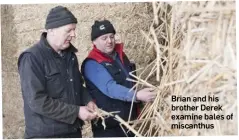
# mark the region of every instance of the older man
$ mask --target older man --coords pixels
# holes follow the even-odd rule
[[[115,34],[116,32],[112,24],[107,20],[102,21],[95,21],[94,25],[92,25],[91,38],[93,44],[93,48],[89,54],[89,55],[84,61],[82,65],[82,73],[85,78],[87,87],[88,88],[98,107],[110,112],[111,111],[120,111],[119,116],[123,118],[126,122],[128,120],[131,104],[132,99],[134,95],[134,91],[128,92],[133,87],[133,83],[126,80],[129,76],[129,72],[134,71],[136,66],[130,62],[127,57],[123,51],[123,44],[116,44],[115,39]],[[119,124],[114,118],[110,117],[105,120],[106,125],[106,129],[103,128],[99,120],[97,124],[92,124],[93,133],[94,137],[116,137],[135,136],[131,133],[125,134],[121,128]],[[141,90],[136,93],[136,97],[134,101],[135,102],[133,107],[131,119],[137,119],[137,105],[139,101],[149,102],[155,99],[156,93],[149,88],[146,88]]]
[[[96,106],[91,100],[91,98],[83,85],[83,80],[79,68],[78,62],[75,53],[77,50],[70,42],[75,36],[75,32],[77,20],[73,14],[65,7],[58,6],[51,9],[47,17],[45,26],[46,32],[42,33],[40,41],[33,46],[22,53],[19,58],[18,65],[24,102],[25,128],[25,138],[78,138],[82,137],[81,132],[81,128],[84,120],[92,120],[97,116],[93,113]]]

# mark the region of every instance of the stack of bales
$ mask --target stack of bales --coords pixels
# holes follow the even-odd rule
[[[146,104],[138,120],[134,122],[133,127],[137,130],[140,135],[145,136],[185,135],[233,135],[237,134],[237,94],[236,89],[237,81],[236,74],[237,70],[236,57],[236,10],[235,1],[202,1],[198,2],[176,2],[171,4],[160,2],[152,3],[154,18],[148,32],[143,30],[141,31],[146,40],[145,46],[140,49],[145,54],[135,54],[140,59],[148,57],[148,62],[143,64],[137,71],[137,76],[133,76],[138,80],[130,80],[136,82],[136,86],[139,90],[143,86],[148,86],[154,88],[157,92],[156,100],[152,103]],[[196,106],[203,104],[209,106],[213,106],[222,105],[222,111],[200,111],[200,109],[192,111],[171,111],[172,104],[179,106],[185,105]],[[197,123],[214,124],[214,129],[208,129],[202,128],[186,129],[172,128],[172,124],[199,124]],[[207,97],[207,101],[195,102],[171,102],[172,95],[184,97]],[[171,115],[189,115],[193,113],[195,115],[203,115],[203,120],[172,120]],[[204,120],[204,114],[210,115],[224,115],[224,119]],[[217,97],[218,101],[212,102],[208,101],[208,96]],[[233,114],[233,120],[227,120],[225,116]]]
[[[85,4],[43,4],[33,5],[29,4],[21,5],[1,5],[1,18],[2,54],[3,102],[3,138],[23,138],[24,130],[23,102],[21,92],[19,77],[17,70],[17,60],[20,53],[30,47],[40,39],[40,34],[44,29],[45,19],[50,9],[58,5],[65,6],[71,10],[78,20],[76,32],[76,38],[73,43],[78,50],[77,56],[80,65],[83,60],[84,60],[91,48],[90,34],[91,26],[95,20],[107,19],[111,21],[115,27],[117,32],[117,39],[124,42],[126,50],[130,49],[131,50],[136,50],[136,46],[139,46],[143,40],[139,33],[141,29],[147,30],[150,25],[152,18],[148,7],[148,3],[105,3]],[[83,136],[86,137],[91,137],[90,128],[84,129]],[[132,56],[130,59],[134,59]]]

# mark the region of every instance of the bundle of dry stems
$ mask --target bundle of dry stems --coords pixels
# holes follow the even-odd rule
[[[164,2],[153,2],[152,4],[154,15],[154,19],[148,32],[140,31],[146,40],[144,45],[138,47],[140,52],[135,52],[135,55],[138,55],[137,59],[142,59],[149,58],[146,63],[136,70],[138,76],[131,74],[135,79],[127,79],[136,83],[134,88],[137,90],[145,86],[154,88],[157,92],[157,98],[151,103],[147,103],[144,107],[138,119],[132,122],[126,122],[118,118],[115,118],[128,128],[138,136],[149,136],[190,135],[233,135],[237,134],[237,105],[236,86],[237,82],[236,75],[236,36],[235,1],[211,1],[189,2],[177,2],[169,4]],[[223,105],[223,111],[214,111],[206,112],[208,114],[225,115],[233,114],[233,120],[204,120],[171,120],[171,114],[183,115],[193,113],[197,115],[203,115],[205,112],[201,111],[171,111],[171,95],[190,97],[196,97],[213,96],[218,97],[219,102],[187,102],[188,105],[194,106],[203,104],[210,105]],[[201,123],[214,125],[214,129],[172,129],[170,125],[175,123],[188,124],[192,124]],[[184,102],[178,102],[173,105],[184,105]],[[150,54],[148,57],[146,54]]]

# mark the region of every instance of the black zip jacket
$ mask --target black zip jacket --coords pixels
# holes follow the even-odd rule
[[[25,138],[42,138],[73,133],[79,131],[83,123],[83,120],[78,119],[79,107],[81,105],[85,105],[92,99],[83,85],[83,81],[82,76],[79,70],[78,62],[75,53],[77,49],[71,45],[71,46],[64,51],[62,57],[52,49],[48,43],[46,39],[46,33],[43,33],[39,42],[32,47],[23,52],[20,56],[18,60],[18,68],[20,76],[22,92],[24,103],[25,127]]]

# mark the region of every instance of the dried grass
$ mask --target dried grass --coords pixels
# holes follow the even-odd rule
[[[146,40],[145,47],[140,48],[140,53],[136,52],[135,55],[144,62],[148,60],[142,67],[137,70],[138,76],[131,75],[137,80],[128,79],[136,83],[137,90],[145,86],[152,87],[157,90],[157,96],[154,102],[146,104],[141,114],[132,126],[137,132],[143,136],[187,135],[233,135],[237,134],[237,119],[236,72],[236,38],[235,1],[201,1],[199,2],[178,2],[171,5],[161,2],[153,2],[152,5],[154,12],[154,20],[148,31],[150,32],[140,31]],[[219,104],[223,106],[223,111],[212,111],[208,112],[198,111],[193,111],[189,112],[185,111],[171,111],[171,95],[177,95],[191,97],[197,96],[202,97],[206,95],[215,96],[219,97],[219,102],[189,102],[188,105],[199,105],[203,104],[210,105],[217,105]],[[185,115],[190,113],[199,114],[203,115],[203,113],[221,115],[227,115],[234,113],[234,120],[202,120],[198,121],[192,120],[171,121],[171,114]],[[195,124],[201,122],[207,124],[214,124],[214,129],[171,129],[171,123],[179,123]],[[147,57],[147,52],[151,52],[151,56]],[[183,105],[183,103],[176,103],[173,105]]]

